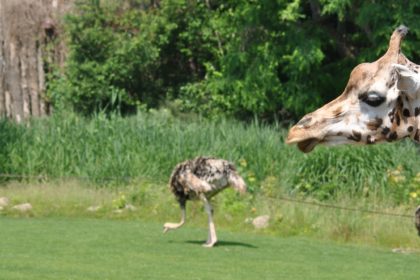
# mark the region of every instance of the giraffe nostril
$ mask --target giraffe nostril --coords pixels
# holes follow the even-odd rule
[[[404,36],[407,35],[407,34],[409,30],[409,28],[403,25],[401,25],[397,28],[397,32],[398,32],[402,35]]]
[[[311,123],[312,117],[307,117],[305,118],[304,118],[297,123],[298,126],[300,126],[304,127],[308,125],[309,125],[310,121]]]

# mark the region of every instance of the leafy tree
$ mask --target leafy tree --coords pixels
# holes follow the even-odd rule
[[[419,59],[420,15],[420,2],[412,0],[399,2],[380,0],[212,0],[172,0],[150,1],[142,0],[102,1],[86,0],[78,3],[76,12],[67,17],[66,24],[70,53],[65,71],[50,87],[50,94],[58,104],[71,103],[77,110],[87,113],[100,109],[116,109],[123,113],[134,109],[139,106],[152,107],[160,106],[163,102],[176,104],[179,110],[199,113],[210,117],[225,115],[246,119],[256,116],[267,120],[295,118],[336,97],[343,89],[352,68],[360,62],[376,60],[386,49],[390,35],[394,28],[401,24],[409,26],[411,31],[408,39],[403,46],[404,53],[414,61]]]
[[[168,37],[174,25],[165,21],[165,18],[156,15],[156,10],[152,7],[142,7],[135,1],[131,1],[136,8],[132,9],[115,1],[99,1],[91,0],[78,2],[76,12],[67,16],[65,20],[65,24],[68,40],[69,55],[67,61],[64,74],[57,77],[56,81],[51,83],[49,92],[52,98],[58,105],[65,106],[70,103],[76,110],[87,114],[100,110],[117,110],[121,112],[129,112],[142,105],[157,106],[159,100],[165,92],[158,72],[161,61],[160,49],[168,43]]]

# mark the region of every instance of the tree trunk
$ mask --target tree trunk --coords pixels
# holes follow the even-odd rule
[[[14,119],[18,122],[22,121],[23,113],[23,104],[20,79],[19,58],[17,53],[17,45],[15,40],[10,40],[9,45],[8,43],[9,49],[9,53],[7,63],[6,80],[6,86],[9,90],[11,96],[11,100]]]
[[[51,110],[50,105],[45,97],[47,71],[52,71],[52,67],[46,67],[46,61],[58,67],[62,66],[65,55],[64,45],[60,40],[60,30],[59,19],[70,7],[73,0],[0,0],[0,118],[8,117],[20,122],[32,116],[42,116],[48,114]]]
[[[4,47],[4,43],[3,26],[3,21],[1,17],[3,13],[3,6],[1,0],[0,1],[0,119],[6,116],[5,92],[4,80],[5,72],[5,66]]]

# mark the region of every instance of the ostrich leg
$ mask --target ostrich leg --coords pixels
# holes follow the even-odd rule
[[[174,230],[180,227],[185,223],[186,217],[186,201],[180,201],[181,215],[181,221],[178,223],[165,223],[164,226],[163,233],[165,233],[170,230]]]
[[[203,195],[201,195],[201,199],[202,199],[204,203],[205,209],[208,215],[208,224],[209,228],[208,239],[205,244],[203,244],[204,247],[208,247],[209,248],[214,246],[214,245],[217,241],[217,239],[215,227],[213,220],[213,210],[211,205],[208,199]]]

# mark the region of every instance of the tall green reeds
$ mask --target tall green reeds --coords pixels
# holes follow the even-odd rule
[[[285,130],[275,126],[265,126],[255,122],[247,125],[233,121],[181,120],[175,118],[165,111],[126,117],[98,115],[91,118],[85,118],[70,114],[58,114],[50,118],[34,120],[26,124],[19,125],[6,121],[0,121],[0,173],[31,175],[42,175],[53,178],[71,176],[87,178],[92,181],[100,181],[106,178],[123,185],[125,178],[149,179],[162,183],[167,181],[172,169],[178,162],[201,155],[208,155],[225,158],[235,162],[248,184],[251,191],[258,191],[263,183],[269,180],[273,182],[271,192],[274,196],[281,191],[298,194],[312,194],[321,199],[325,199],[339,192],[352,195],[387,194],[392,187],[389,175],[392,170],[399,170],[407,179],[412,178],[420,171],[420,158],[416,146],[409,141],[365,147],[347,146],[327,148],[319,147],[312,153],[306,155],[299,152],[295,147],[287,146],[284,142]]]

